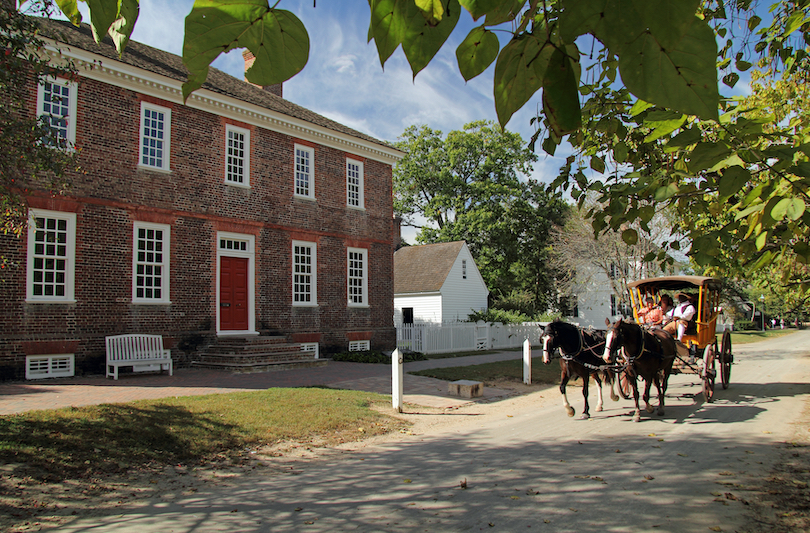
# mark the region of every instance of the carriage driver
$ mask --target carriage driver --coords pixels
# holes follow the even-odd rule
[[[638,317],[642,324],[649,327],[661,325],[663,320],[663,312],[661,308],[654,305],[654,301],[653,297],[649,296],[645,299],[646,307],[638,311]]]
[[[673,313],[674,321],[667,323],[663,329],[673,335],[677,335],[677,340],[681,341],[687,327],[689,321],[694,317],[696,310],[692,304],[687,294],[679,292],[677,296],[679,301],[678,305],[674,308]]]

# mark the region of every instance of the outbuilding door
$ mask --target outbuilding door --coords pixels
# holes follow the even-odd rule
[[[220,330],[234,331],[249,330],[248,286],[248,258],[220,256]]]

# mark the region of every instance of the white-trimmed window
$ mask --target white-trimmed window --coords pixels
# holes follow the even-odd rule
[[[226,125],[226,155],[225,181],[227,184],[250,187],[250,168],[249,164],[250,158],[250,131],[245,129],[230,125]]]
[[[53,137],[44,141],[48,144],[62,148],[72,149],[75,144],[76,134],[76,116],[78,84],[64,79],[48,77],[41,80],[38,87],[37,110],[38,116],[46,119],[53,132]]]
[[[347,206],[364,209],[364,188],[363,163],[357,160],[347,159],[346,171],[347,181]]]
[[[141,101],[139,166],[169,171],[170,165],[171,109]]]
[[[133,274],[133,303],[169,303],[170,226],[162,224],[135,222],[134,227]]]
[[[462,279],[467,279],[467,263],[466,259],[462,259]]]
[[[292,304],[295,306],[313,306],[317,305],[317,257],[316,244],[311,242],[297,241],[292,241]]]
[[[27,301],[74,302],[76,218],[77,214],[34,209],[30,209],[27,249]]]
[[[368,307],[368,302],[367,286],[368,278],[368,266],[367,262],[368,252],[366,249],[353,248],[348,248],[347,257],[347,261],[348,269],[347,274],[348,296],[348,306],[353,307]]]
[[[294,148],[295,150],[295,173],[294,192],[295,196],[307,198],[315,198],[314,183],[314,148],[296,144]]]

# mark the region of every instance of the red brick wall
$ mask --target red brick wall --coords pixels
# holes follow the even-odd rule
[[[25,354],[33,346],[64,345],[75,347],[77,372],[102,371],[104,336],[129,332],[161,334],[175,341],[173,353],[180,365],[195,357],[176,348],[187,338],[216,335],[216,231],[230,231],[255,235],[255,304],[256,330],[296,338],[319,338],[322,351],[343,350],[357,331],[370,332],[373,348],[390,349],[394,347],[392,178],[390,166],[325,146],[314,145],[315,202],[293,197],[294,144],[300,140],[183,106],[142,96],[129,90],[81,78],[77,111],[77,143],[84,174],[71,175],[72,187],[65,197],[51,198],[46,192],[30,191],[29,203],[34,207],[77,213],[75,304],[25,303],[26,240],[0,235],[0,254],[16,265],[0,270],[0,327],[0,379],[23,378]],[[170,305],[132,304],[132,266],[133,224],[137,220],[171,225]],[[171,174],[137,168],[141,99],[171,109]],[[303,308],[291,306],[291,240],[309,240],[317,243],[317,308]],[[250,130],[250,189],[224,185],[225,125],[231,123]],[[368,248],[369,308],[348,308],[346,246]],[[346,157],[364,161],[365,211],[346,208]],[[34,113],[36,88],[32,86],[30,108]]]

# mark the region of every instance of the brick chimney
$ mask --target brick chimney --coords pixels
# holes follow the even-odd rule
[[[279,97],[283,97],[283,92],[282,83],[274,84],[273,85],[265,86],[254,85],[263,89]],[[242,53],[244,60],[244,68],[245,74],[253,64],[255,60],[255,56],[251,51],[246,49]],[[248,81],[246,77],[245,76],[245,81]]]

